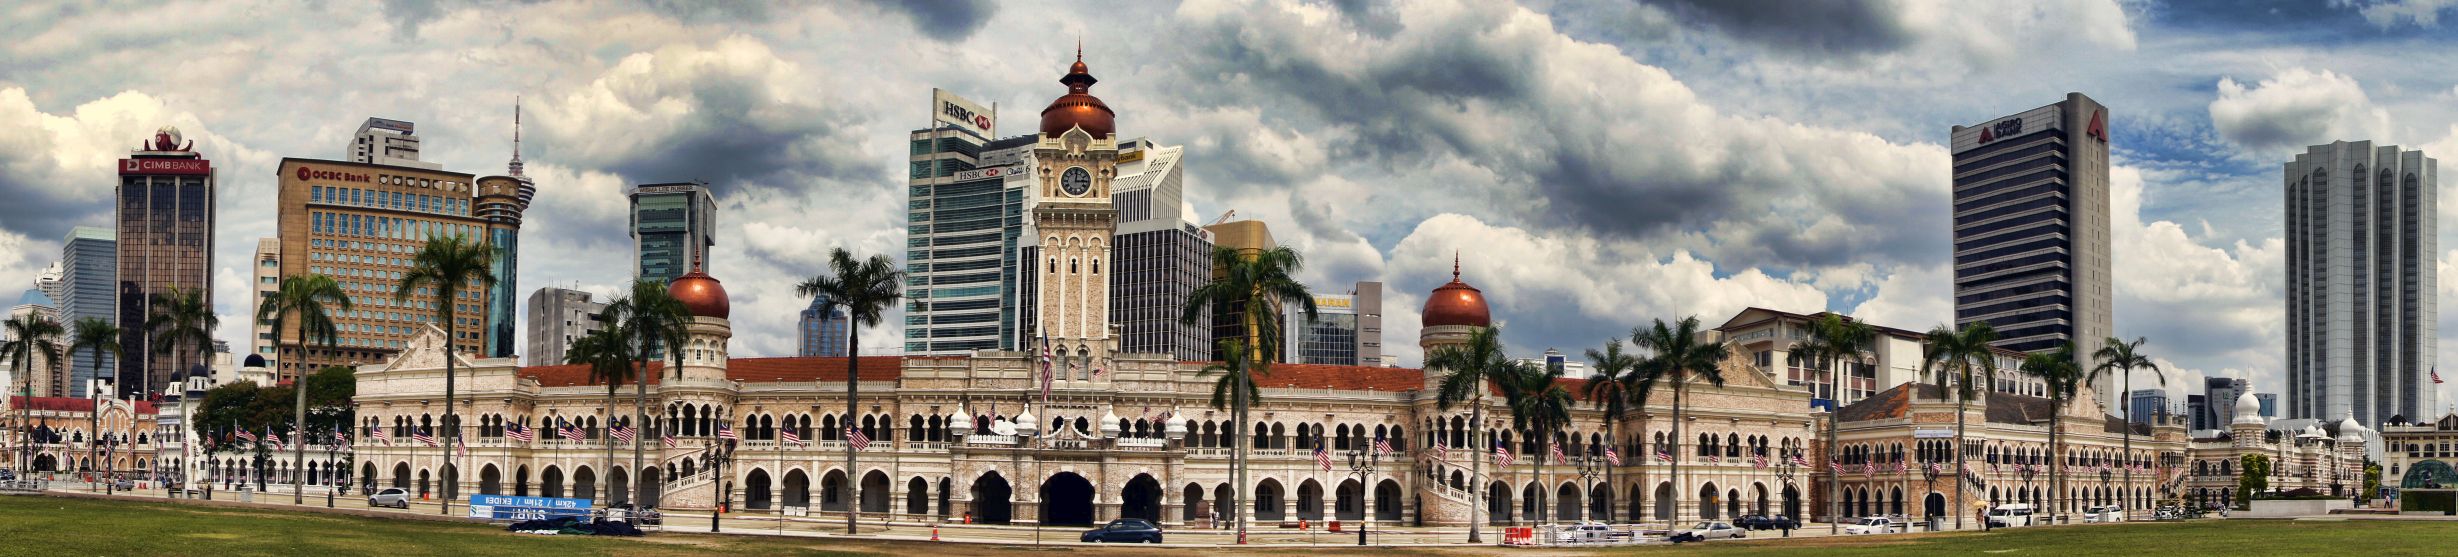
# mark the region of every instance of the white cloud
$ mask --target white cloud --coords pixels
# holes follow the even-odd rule
[[[2370,22],[2384,29],[2394,27],[2403,22],[2411,22],[2418,27],[2437,28],[2440,12],[2458,8],[2458,0],[2333,0],[2334,4],[2358,6],[2359,13]]]
[[[1869,323],[1912,330],[1926,330],[1935,325],[1952,323],[1954,315],[1952,302],[1953,276],[1947,263],[1927,266],[1897,266],[1893,273],[1876,282],[1876,294],[1849,311],[1851,316]]]
[[[2249,85],[2224,76],[2216,83],[2218,97],[2208,105],[2213,127],[2221,137],[2246,149],[2245,156],[2271,162],[2301,151],[2304,147],[2333,141],[2382,138],[2392,129],[2388,111],[2375,106],[2355,78],[2326,70],[2315,72],[2300,67],[2286,69],[2272,77]]]

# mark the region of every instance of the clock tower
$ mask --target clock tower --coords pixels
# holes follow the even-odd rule
[[[1034,159],[1038,190],[1032,215],[1038,235],[1038,316],[1031,344],[1046,345],[1053,358],[1054,374],[1063,380],[1090,380],[1094,369],[1108,366],[1114,344],[1109,317],[1109,274],[1115,267],[1111,252],[1117,217],[1110,192],[1119,151],[1114,130],[1114,112],[1088,90],[1097,81],[1088,71],[1079,50],[1077,60],[1060,81],[1069,91],[1044,109]]]

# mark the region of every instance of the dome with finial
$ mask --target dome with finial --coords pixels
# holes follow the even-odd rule
[[[2342,443],[2364,443],[2363,433],[2365,428],[2354,419],[2351,411],[2337,424],[2338,434],[2336,440]]]
[[[1074,128],[1080,128],[1097,138],[1113,136],[1115,112],[1100,99],[1089,94],[1089,88],[1098,81],[1088,72],[1088,67],[1082,60],[1081,47],[1079,43],[1076,61],[1060,82],[1068,87],[1068,93],[1055,100],[1043,110],[1040,131],[1044,137],[1057,137]]]
[[[2265,423],[2259,411],[2259,400],[2252,391],[2248,390],[2240,395],[2235,402],[2232,424],[2252,424],[2257,425]]]
[[[1448,283],[1436,288],[1425,304],[1421,316],[1421,323],[1423,327],[1454,326],[1489,327],[1491,322],[1489,307],[1480,290],[1463,282],[1460,278],[1459,262],[1455,254],[1453,279]]]
[[[693,270],[673,280],[668,286],[669,294],[683,305],[692,316],[725,319],[730,315],[730,299],[720,281],[705,273],[695,260]]]

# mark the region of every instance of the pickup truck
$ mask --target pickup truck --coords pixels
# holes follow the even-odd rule
[[[1859,535],[1901,533],[1905,531],[1906,525],[1886,517],[1868,517],[1860,519],[1857,523],[1846,526],[1844,530],[1846,534]]]

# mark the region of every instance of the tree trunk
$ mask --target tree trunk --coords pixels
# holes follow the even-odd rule
[[[1955,474],[1956,506],[1955,510],[1956,526],[1957,530],[1964,529],[1963,514],[1966,506],[1965,502],[1966,480],[1964,468],[1965,456],[1963,452],[1965,445],[1966,414],[1969,397],[1962,395],[1962,389],[1968,388],[1968,383],[1957,386],[1957,423],[1956,446],[1951,449],[1956,461]]]
[[[1826,446],[1831,453],[1837,442],[1840,405],[1840,376],[1830,371],[1829,412],[1826,431]],[[1839,533],[1840,523],[1839,489],[1840,475],[1835,473],[1835,468],[1829,467],[1830,477],[1827,501],[1830,507],[1830,535]],[[1830,368],[1834,367],[1830,361]]]
[[[859,325],[849,326],[847,398],[847,412],[843,426],[849,430],[854,429],[853,420],[858,405],[859,365]],[[846,533],[851,534],[857,533],[857,519],[861,510],[860,485],[861,481],[857,465],[859,456],[848,438],[845,444],[847,467],[848,512],[846,516]]]
[[[606,415],[610,424],[614,422],[613,409],[614,400],[619,388],[619,384],[611,376],[608,380],[608,395],[604,406]],[[602,449],[604,455],[602,469],[611,471],[614,449],[610,426],[607,440]],[[625,486],[617,486],[610,483],[607,492],[611,500],[613,495]],[[630,475],[636,475],[640,472],[637,467],[633,467]],[[636,440],[639,435],[639,430],[635,429],[633,434]],[[611,481],[613,476],[610,472],[607,476]]]
[[[2055,524],[2060,511],[2063,491],[2061,453],[2059,441],[2062,419],[2063,401],[2057,401],[2054,405],[2057,411],[2052,413],[2052,426],[2049,438],[2049,464],[2051,468],[2049,505],[2050,524]]]
[[[1683,439],[1681,429],[1684,416],[1684,393],[1686,389],[1686,370],[1674,370],[1674,396],[1672,432],[1672,444],[1678,449]],[[1679,495],[1688,488],[1680,475],[1680,458],[1677,450],[1671,454],[1672,458],[1668,472],[1668,478],[1672,480],[1674,487],[1669,497],[1672,512],[1668,520],[1668,526],[1678,522],[1679,506]]]
[[[1609,494],[1614,488],[1612,469],[1616,466],[1612,462],[1603,462],[1603,485],[1607,487]],[[1617,443],[1618,439],[1615,435],[1614,418],[1606,418],[1604,427],[1607,443]],[[1608,523],[1612,522],[1613,513],[1612,504],[1604,506],[1603,521]],[[1589,498],[1593,499],[1593,486],[1582,486]],[[1593,501],[1589,505],[1593,507]]]
[[[655,335],[652,327],[645,327],[641,329],[642,339],[636,353],[637,363],[634,376],[635,392],[635,428],[641,422],[645,422],[646,376],[650,347],[655,344]],[[635,437],[630,481],[636,486],[645,484],[641,480],[644,468],[643,450],[645,440],[640,430],[635,429]],[[635,508],[648,508],[648,505],[642,505],[640,490],[634,490]],[[646,486],[657,487],[659,482],[645,482]],[[660,436],[672,435],[661,427]]]
[[[444,316],[446,325],[447,340],[444,344],[445,356],[445,377],[446,401],[444,419],[446,432],[442,458],[443,466],[438,475],[442,485],[439,500],[441,509],[440,514],[450,515],[451,501],[457,477],[457,470],[453,468],[452,454],[460,433],[455,411],[456,406],[454,352],[457,339],[457,325],[448,309]],[[439,305],[449,308],[452,302],[448,300]],[[458,291],[447,288],[447,292]]]
[[[1485,512],[1490,518],[1490,511],[1484,501],[1487,486],[1480,482],[1484,460],[1483,455],[1477,454],[1476,449],[1471,449],[1470,456],[1472,466],[1471,475],[1471,495],[1472,507],[1469,514],[1470,519],[1468,543],[1481,543],[1481,522],[1478,518],[1480,512]],[[1472,446],[1483,447],[1478,441],[1478,434],[1482,432],[1482,419],[1483,381],[1477,381],[1475,386],[1478,394],[1471,398],[1472,413],[1467,435]],[[1490,449],[1483,450],[1490,454]]]
[[[2133,414],[2134,410],[2126,399],[2130,394],[2131,366],[2124,369],[2122,393],[2119,398],[2125,409],[2125,419],[2122,425],[2123,452],[2121,464],[2124,468],[2124,481],[2118,501],[2124,502],[2132,497],[2133,462],[2136,457],[2131,450],[2132,427],[2136,418]]]
[[[302,367],[294,381],[295,404],[294,409],[294,429],[302,433],[299,439],[294,439],[293,481],[294,489],[294,505],[303,504],[304,472],[304,448],[304,412],[307,386],[305,382],[306,370]],[[278,312],[272,324],[273,343],[279,356],[284,323],[282,316],[285,312]]]

